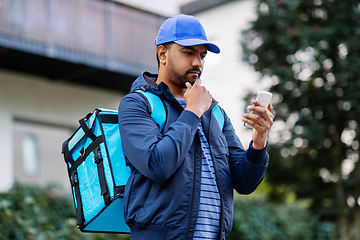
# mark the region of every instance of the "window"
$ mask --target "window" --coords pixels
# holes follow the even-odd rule
[[[39,170],[39,165],[38,146],[36,137],[32,134],[25,134],[22,140],[22,155],[23,169],[26,175],[31,176],[35,176],[38,174]]]
[[[13,126],[14,172],[14,179],[20,182],[24,182],[28,184],[36,184],[45,185],[48,183],[59,183],[65,187],[65,189],[70,189],[66,165],[61,151],[62,143],[71,135],[74,130],[65,127],[52,125],[46,123],[32,122],[21,119],[15,119]]]

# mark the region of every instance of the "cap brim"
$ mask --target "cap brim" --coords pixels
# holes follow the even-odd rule
[[[217,54],[220,53],[220,48],[216,45],[205,40],[199,39],[183,39],[181,40],[175,40],[174,42],[182,46],[192,46],[203,45],[207,45],[207,50],[209,51]]]

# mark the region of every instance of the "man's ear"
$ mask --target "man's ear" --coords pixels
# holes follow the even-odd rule
[[[157,52],[159,60],[160,65],[165,65],[167,60],[168,53],[168,49],[166,49],[163,45],[159,45],[156,50],[157,50]]]

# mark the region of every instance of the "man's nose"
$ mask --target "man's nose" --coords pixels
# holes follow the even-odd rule
[[[194,67],[195,66],[198,67],[202,67],[203,61],[202,57],[199,55],[200,56],[195,56],[192,63]]]

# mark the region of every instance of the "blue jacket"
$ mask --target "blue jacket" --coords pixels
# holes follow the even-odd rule
[[[139,94],[131,93],[123,98],[119,107],[119,124],[124,153],[128,164],[133,170],[125,188],[124,205],[125,219],[131,230],[131,239],[192,239],[198,215],[200,195],[201,159],[202,155],[199,136],[196,132],[201,120],[205,135],[209,143],[216,174],[216,178],[222,204],[221,227],[221,239],[225,239],[225,235],[231,230],[233,215],[233,189],[242,194],[251,194],[263,180],[268,163],[268,155],[266,150],[257,150],[251,147],[246,151],[236,135],[229,118],[223,110],[225,121],[223,131],[210,111],[217,104],[214,100],[209,110],[203,114],[201,118],[189,111],[183,109],[171,93],[165,83],[155,84],[157,76],[145,71],[133,84],[131,92],[141,87],[157,95],[164,101],[167,113],[167,119],[162,133],[159,128],[149,114],[148,106],[145,99]]]

